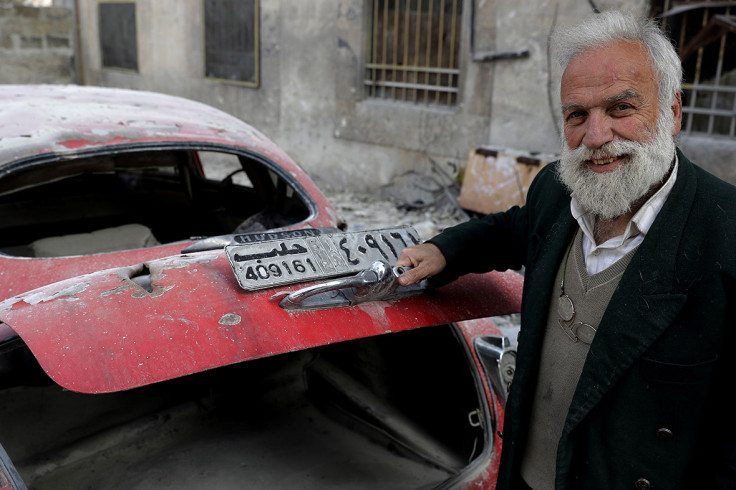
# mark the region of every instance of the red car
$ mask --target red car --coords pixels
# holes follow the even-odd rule
[[[187,99],[148,92],[77,86],[0,86],[0,442],[0,489],[93,488],[494,488],[505,392],[513,370],[514,353],[491,317],[519,311],[522,279],[513,272],[467,276],[439,289],[397,287],[394,263],[401,248],[420,240],[410,226],[348,233],[329,203],[302,169],[258,130],[219,110]]]

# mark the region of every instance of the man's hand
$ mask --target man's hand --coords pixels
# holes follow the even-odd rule
[[[445,268],[446,262],[444,255],[436,245],[429,243],[425,243],[403,249],[395,265],[399,267],[405,267],[409,266],[414,267],[399,276],[398,281],[400,285],[407,286],[418,282],[426,278],[437,274]]]

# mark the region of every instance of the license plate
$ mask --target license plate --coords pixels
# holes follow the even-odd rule
[[[240,286],[247,290],[255,290],[352,274],[368,269],[373,262],[381,259],[393,266],[403,248],[420,243],[418,233],[410,226],[365,231],[332,233],[312,236],[279,239],[235,245],[225,246],[225,252]]]

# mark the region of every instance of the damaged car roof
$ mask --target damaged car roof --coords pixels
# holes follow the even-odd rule
[[[0,110],[2,114],[0,126],[0,161],[5,164],[43,154],[73,154],[81,150],[104,146],[144,144],[148,142],[170,141],[205,142],[243,147],[265,154],[283,154],[276,146],[257,130],[224,112],[191,100],[164,94],[126,89],[67,85],[5,85],[0,93]]]

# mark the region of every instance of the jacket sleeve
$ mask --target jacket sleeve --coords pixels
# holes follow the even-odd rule
[[[558,202],[560,197],[565,197],[564,190],[557,180],[555,169],[557,163],[551,163],[541,170],[532,183],[527,194],[526,203],[523,207],[515,206],[504,212],[491,214],[479,219],[475,218],[450,228],[429,240],[441,250],[447,262],[446,270],[431,280],[433,284],[440,285],[451,281],[464,274],[471,273],[481,273],[493,270],[520,270],[526,263],[529,246],[529,238],[533,231],[534,223],[540,216],[540,211],[546,209],[551,202]],[[569,196],[566,201],[569,207]]]
[[[490,214],[480,219],[472,219],[446,230],[441,234],[429,240],[441,250],[447,262],[446,269],[432,281],[436,283],[446,283],[466,273],[481,273],[493,270],[521,269],[524,264],[526,245],[525,223],[526,219],[526,207],[514,207],[503,213]]]

